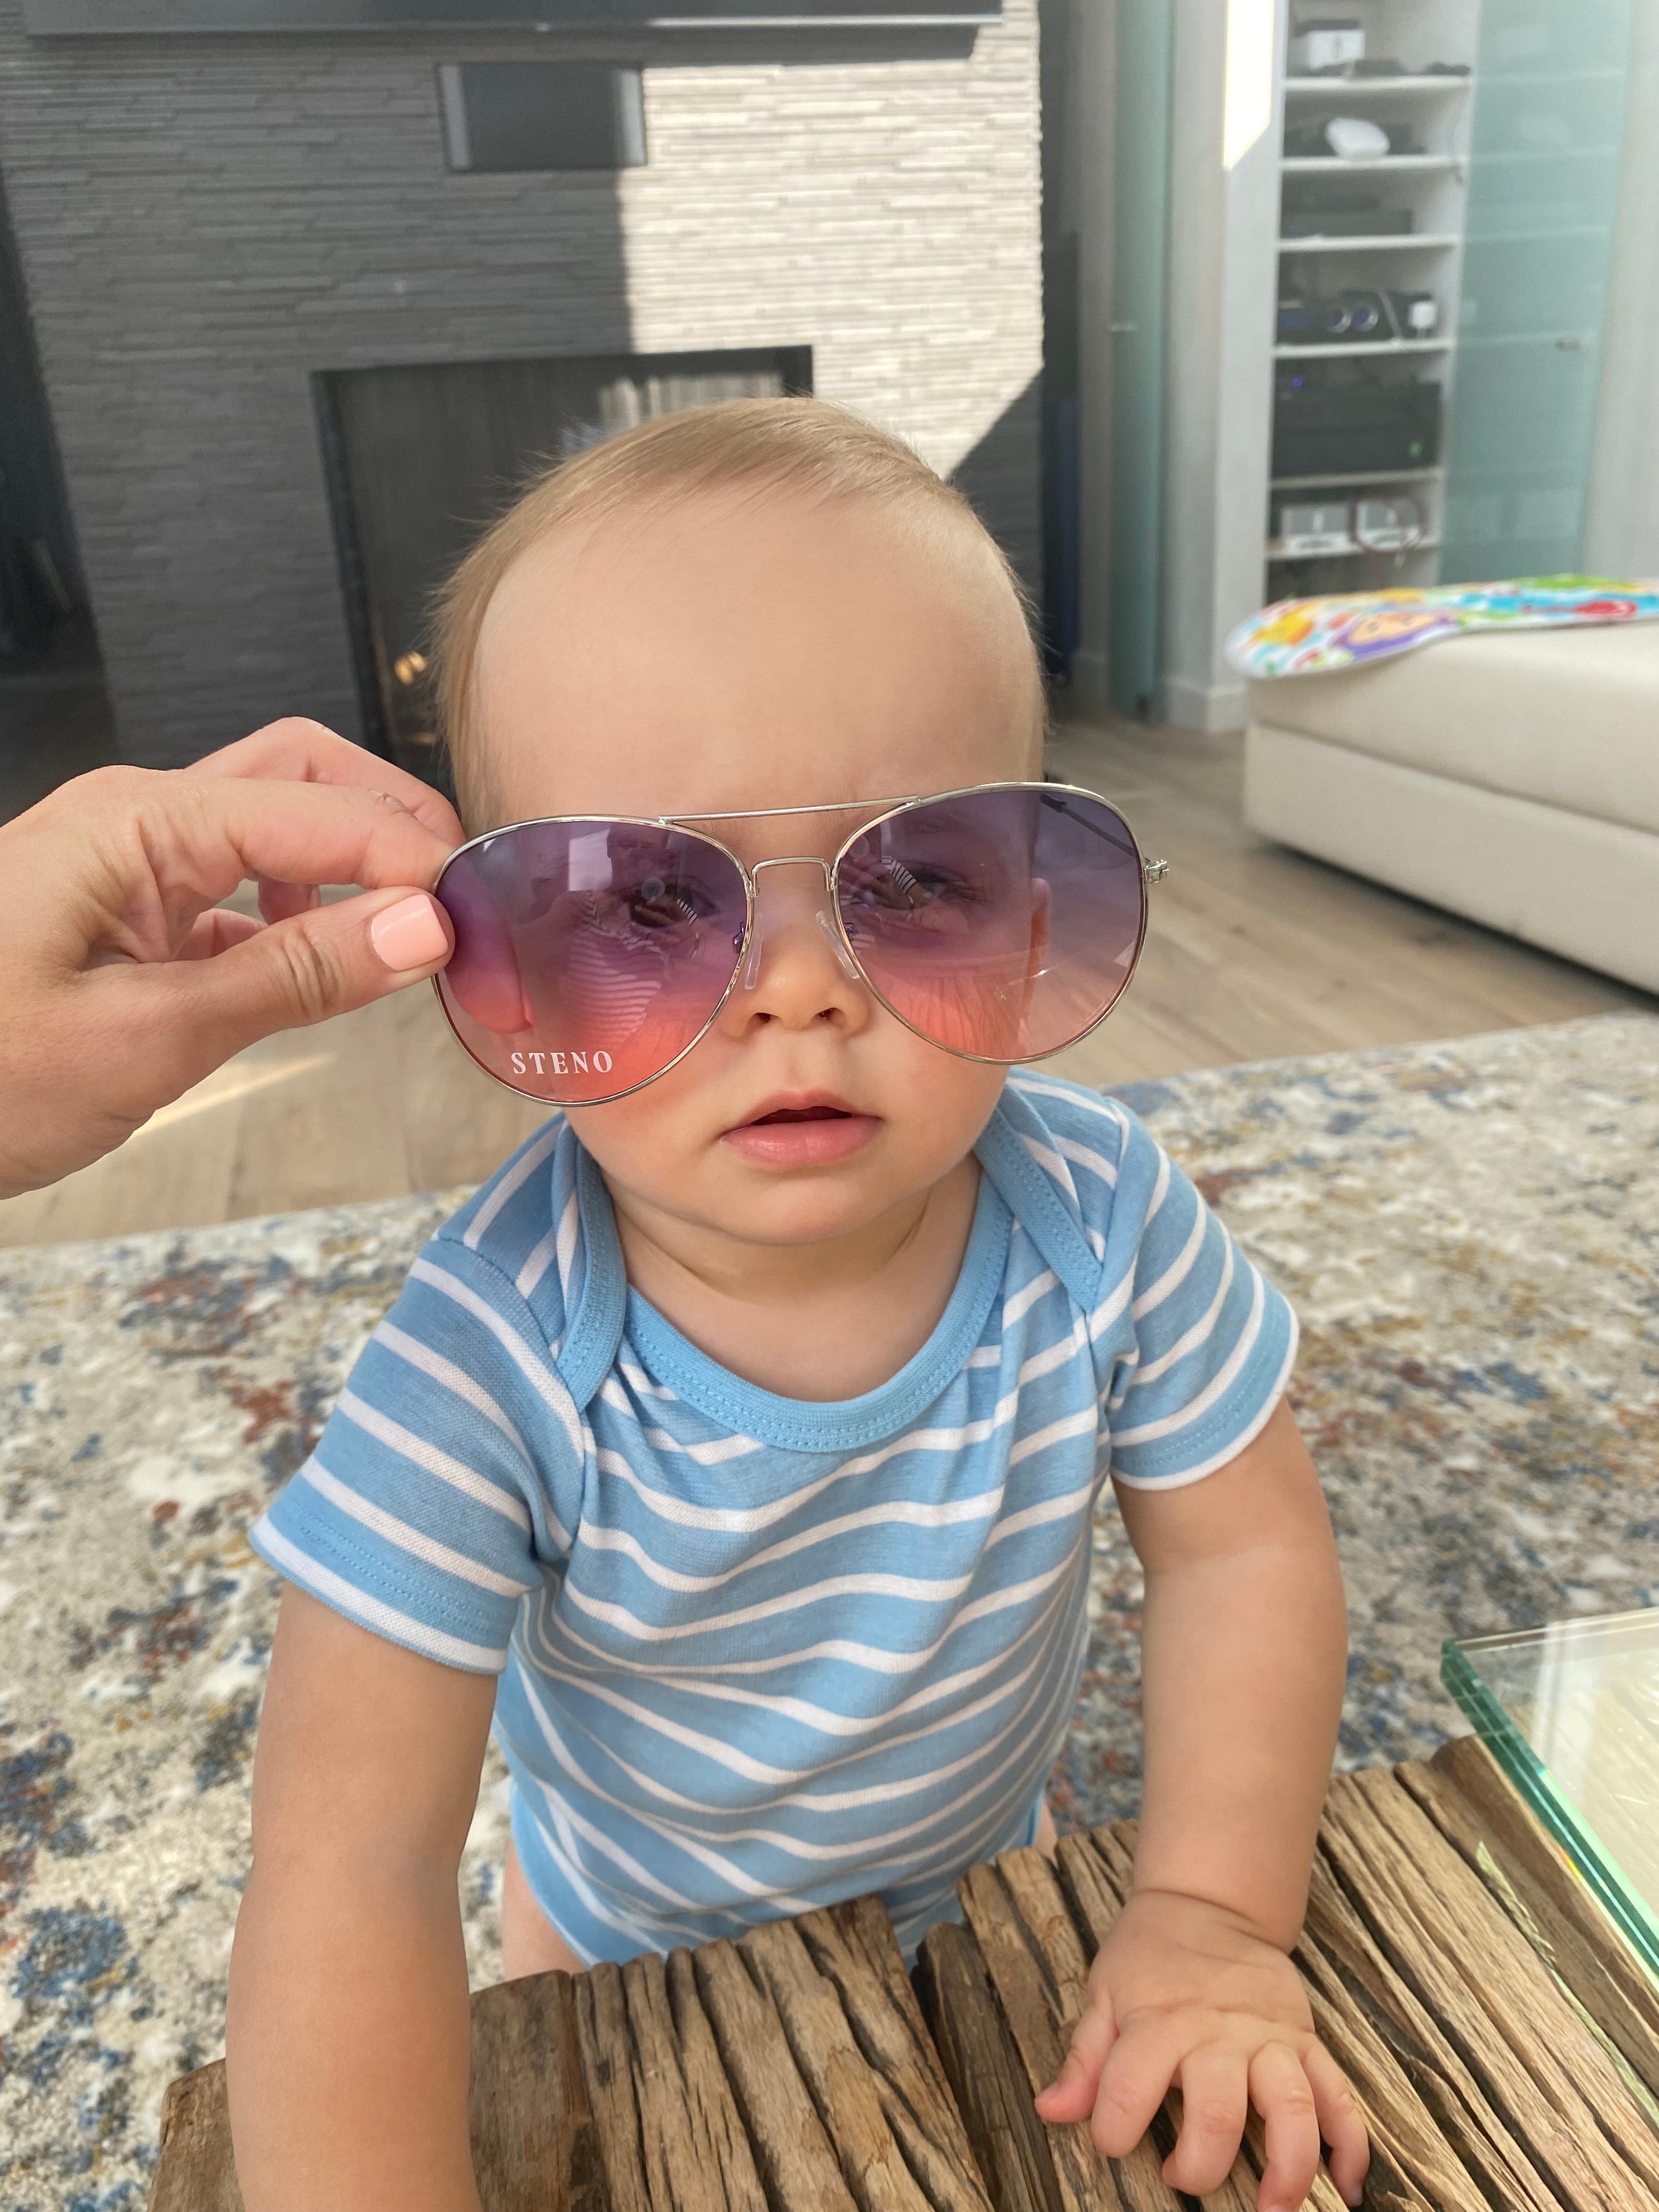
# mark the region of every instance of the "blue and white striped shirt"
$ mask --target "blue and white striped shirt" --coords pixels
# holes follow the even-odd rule
[[[513,1829],[532,1893],[577,1953],[592,1960],[737,1934],[756,1920],[879,1890],[906,1943],[943,1911],[964,1865],[1028,1836],[1072,1711],[1084,1652],[1091,1514],[1104,1476],[1155,1489],[1195,1481],[1229,1462],[1267,1422],[1294,1358],[1294,1319],[1136,1118],[1121,1104],[1037,1072],[1016,1072],[977,1146],[981,1191],[957,1285],[927,1345],[880,1388],[844,1402],[798,1402],[758,1389],[711,1362],[629,1286],[600,1172],[562,1119],[547,1126],[434,1238],[363,1352],[314,1453],[253,1529],[255,1549],[295,1583],[374,1632],[455,1668],[501,1673],[495,1725],[514,1779]]]

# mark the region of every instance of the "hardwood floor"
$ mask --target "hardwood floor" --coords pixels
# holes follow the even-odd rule
[[[1170,860],[1170,876],[1157,888],[1141,968],[1121,1007],[1091,1036],[1048,1065],[1100,1086],[1232,1062],[1464,1035],[1637,1006],[1659,1011],[1645,994],[1255,838],[1240,819],[1240,740],[1103,721],[1062,727],[1050,755],[1056,773],[1101,791],[1124,809],[1145,848]],[[430,991],[422,987],[319,1027],[264,1041],[155,1117],[122,1152],[51,1188],[0,1203],[0,1246],[137,1232],[477,1182],[545,1116],[476,1071],[451,1038]]]

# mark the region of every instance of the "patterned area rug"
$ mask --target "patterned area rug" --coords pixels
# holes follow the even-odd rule
[[[0,2212],[94,2212],[143,2203],[164,2083],[222,2049],[223,1976],[246,1851],[250,1761],[276,1589],[244,1540],[249,1520],[307,1453],[357,1349],[455,1194],[120,1242],[0,1255]],[[1442,1637],[1659,1601],[1659,1019],[1621,1016],[1436,1046],[1205,1073],[1125,1092],[1300,1309],[1304,1331],[1294,1401],[1331,1497],[1351,1596],[1352,1655],[1340,1757],[1349,1765],[1424,1753],[1458,1723],[1437,1681]],[[1102,1516],[1085,1696],[1051,1794],[1061,1826],[1131,1811],[1137,1793],[1139,1575],[1110,1507]],[[506,1826],[500,1769],[490,1766],[463,1869],[463,1899],[474,1980],[495,1978],[496,1881]]]

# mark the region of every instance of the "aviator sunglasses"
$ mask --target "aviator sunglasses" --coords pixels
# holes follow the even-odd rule
[[[1006,1063],[1043,1058],[1077,1041],[1104,1018],[1132,977],[1146,933],[1147,885],[1165,873],[1165,863],[1144,860],[1124,817],[1095,793],[1062,783],[1006,782],[901,799],[647,818],[563,816],[523,822],[479,836],[451,854],[434,890],[454,929],[454,954],[434,982],[456,1037],[481,1067],[514,1091],[559,1105],[593,1104],[624,1096],[667,1072],[708,1033],[733,992],[757,987],[763,939],[756,878],[768,868],[801,865],[820,870],[826,897],[817,919],[845,973],[921,1038],[966,1060]],[[833,855],[790,854],[746,865],[719,839],[691,823],[868,811],[878,807]]]

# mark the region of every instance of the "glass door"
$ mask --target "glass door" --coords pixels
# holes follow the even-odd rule
[[[1461,325],[1449,454],[1443,578],[1464,581],[1569,572],[1580,566],[1625,124],[1634,0],[1483,0],[1476,67]]]
[[[1168,277],[1169,161],[1173,57],[1173,13],[1166,0],[1118,0],[1113,164],[1113,331],[1111,414],[1111,580],[1108,682],[1110,703],[1121,714],[1146,719],[1155,713],[1161,662],[1160,630],[1164,536],[1164,407]]]

